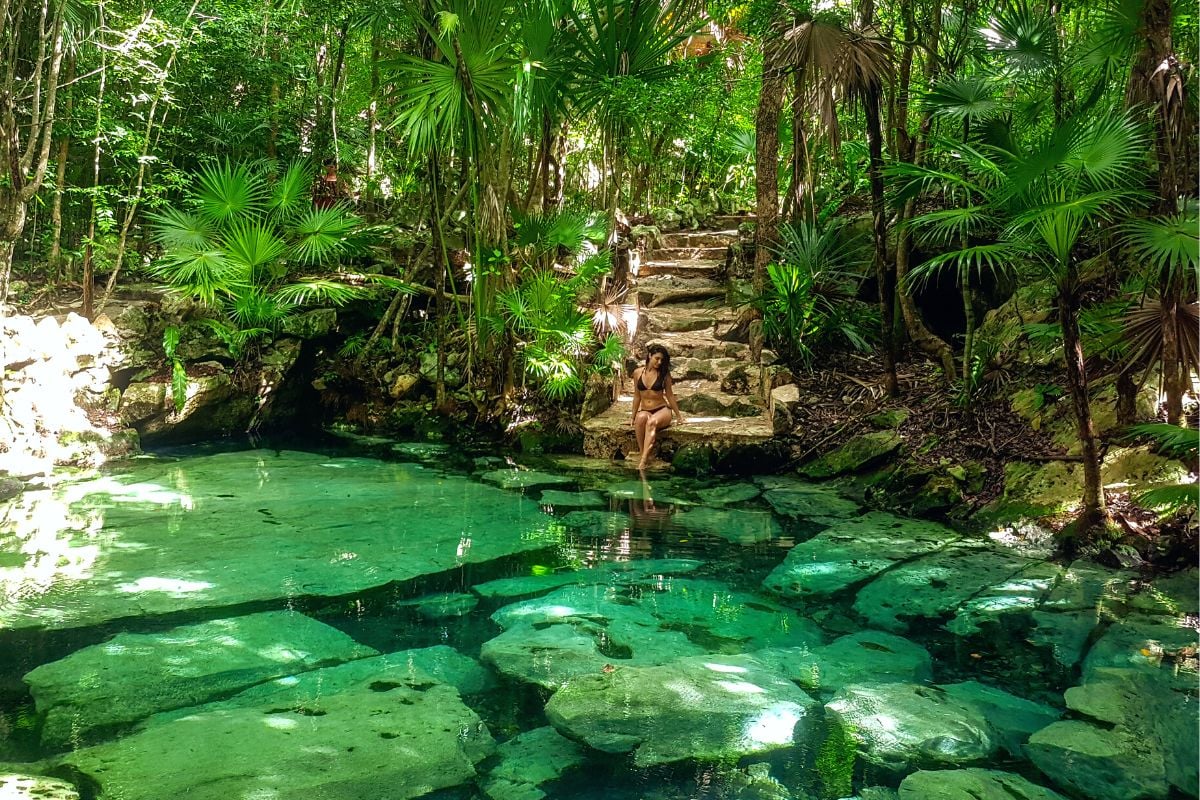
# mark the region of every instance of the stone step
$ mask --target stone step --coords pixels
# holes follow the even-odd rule
[[[722,229],[737,229],[742,223],[755,221],[755,216],[752,214],[736,214],[734,215],[719,215],[712,218],[711,223],[715,228]]]
[[[723,298],[725,287],[723,283],[707,277],[664,274],[650,275],[639,278],[634,289],[638,300],[642,306],[650,306],[661,296],[678,292],[691,291],[701,292],[712,291],[710,295],[700,295],[688,298],[689,300]]]
[[[728,247],[724,245],[709,245],[705,240],[698,244],[687,244],[680,246],[656,248],[650,252],[648,260],[657,261],[678,261],[699,259],[717,261],[723,263]]]
[[[639,330],[651,333],[676,332],[685,332],[710,330],[716,325],[727,325],[736,319],[736,312],[726,307],[709,309],[705,308],[681,308],[669,306],[642,309]]]
[[[651,260],[640,263],[634,272],[637,277],[667,274],[685,276],[714,277],[724,266],[724,261],[700,259],[686,259],[684,260]]]
[[[681,358],[715,359],[728,358],[737,359],[745,363],[750,363],[750,351],[746,343],[721,341],[703,333],[692,331],[664,332],[647,337],[642,349],[654,344],[659,344],[667,348],[673,359]]]
[[[737,447],[765,443],[773,437],[771,421],[763,415],[742,417],[689,415],[689,422],[670,427],[660,434],[660,454],[691,443],[709,448],[716,452],[725,452]],[[632,398],[623,397],[602,414],[584,422],[584,450],[587,455],[608,459],[621,456],[628,460],[637,458],[636,437],[631,425]]]
[[[727,230],[695,231],[680,231],[662,234],[660,238],[660,248],[709,248],[726,247],[737,240],[737,231],[735,227]]]

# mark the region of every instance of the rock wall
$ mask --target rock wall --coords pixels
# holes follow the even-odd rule
[[[155,299],[130,302],[107,309],[92,322],[73,312],[40,317],[16,316],[0,319],[0,463],[0,476],[25,477],[45,473],[55,466],[93,466],[138,452],[144,443],[188,442],[252,431],[293,411],[273,401],[299,358],[304,340],[328,333],[337,322],[331,311],[321,310],[298,316],[300,323],[271,343],[263,345],[252,358],[235,361],[221,342],[202,325],[186,321],[187,311]],[[183,407],[177,410],[173,398],[170,368],[161,349],[162,333],[167,324],[181,324],[185,333],[179,349],[187,376]]]

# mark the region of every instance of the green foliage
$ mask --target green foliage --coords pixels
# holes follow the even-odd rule
[[[837,343],[846,343],[860,350],[867,349],[877,322],[873,314],[853,305],[852,300],[857,277],[852,269],[862,254],[862,242],[847,235],[843,226],[834,224],[822,229],[805,222],[780,227],[781,244],[777,250],[778,262],[768,265],[768,284],[763,294],[750,301],[762,314],[765,335],[768,341],[788,357],[810,365],[819,347]]]
[[[1148,440],[1158,452],[1180,459],[1193,470],[1200,457],[1200,434],[1197,430],[1164,423],[1146,423],[1132,426],[1128,429],[1129,435]],[[1139,493],[1134,499],[1143,506],[1165,514],[1178,514],[1197,507],[1199,486],[1192,482],[1173,485],[1156,487]]]
[[[181,330],[175,326],[169,326],[164,330],[162,342],[164,352],[171,366],[172,372],[172,379],[171,383],[173,403],[177,414],[182,412],[186,402],[187,376],[183,363],[176,355],[181,336]]]
[[[340,305],[366,295],[376,276],[356,276],[352,285],[340,271],[345,260],[364,254],[367,227],[345,207],[313,208],[308,194],[315,172],[307,162],[292,163],[276,181],[247,165],[224,162],[203,167],[181,206],[150,214],[154,238],[164,252],[151,271],[177,294],[193,298],[216,313],[223,323],[216,328],[239,353],[250,340],[277,329],[284,319],[303,305],[314,303]],[[316,271],[320,274],[297,275],[298,270]]]
[[[858,740],[855,726],[844,723],[836,717],[828,716],[828,731],[818,750],[815,766],[822,785],[822,797],[826,800],[847,797],[853,794],[853,778],[857,755]]]

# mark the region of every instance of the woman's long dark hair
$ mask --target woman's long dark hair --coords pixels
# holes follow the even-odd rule
[[[670,362],[670,355],[668,351],[663,345],[657,344],[653,344],[648,347],[645,365],[648,368],[650,359],[654,354],[659,353],[663,356],[662,360],[661,369],[668,377],[671,371]]]

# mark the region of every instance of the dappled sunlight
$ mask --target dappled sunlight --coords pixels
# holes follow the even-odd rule
[[[796,724],[805,716],[803,709],[794,703],[777,703],[759,713],[746,724],[742,734],[742,739],[751,745],[787,745],[793,742]]]
[[[715,685],[733,694],[764,694],[766,690],[761,687],[751,683],[743,681],[723,680],[717,680]]]
[[[181,598],[191,594],[213,588],[214,584],[202,581],[191,581],[182,579],[150,576],[144,576],[132,582],[117,584],[116,589],[121,592],[140,594],[153,592],[166,594],[172,597]]]
[[[749,671],[745,667],[711,662],[707,662],[703,665],[708,669],[716,672],[730,674],[743,674]]]

